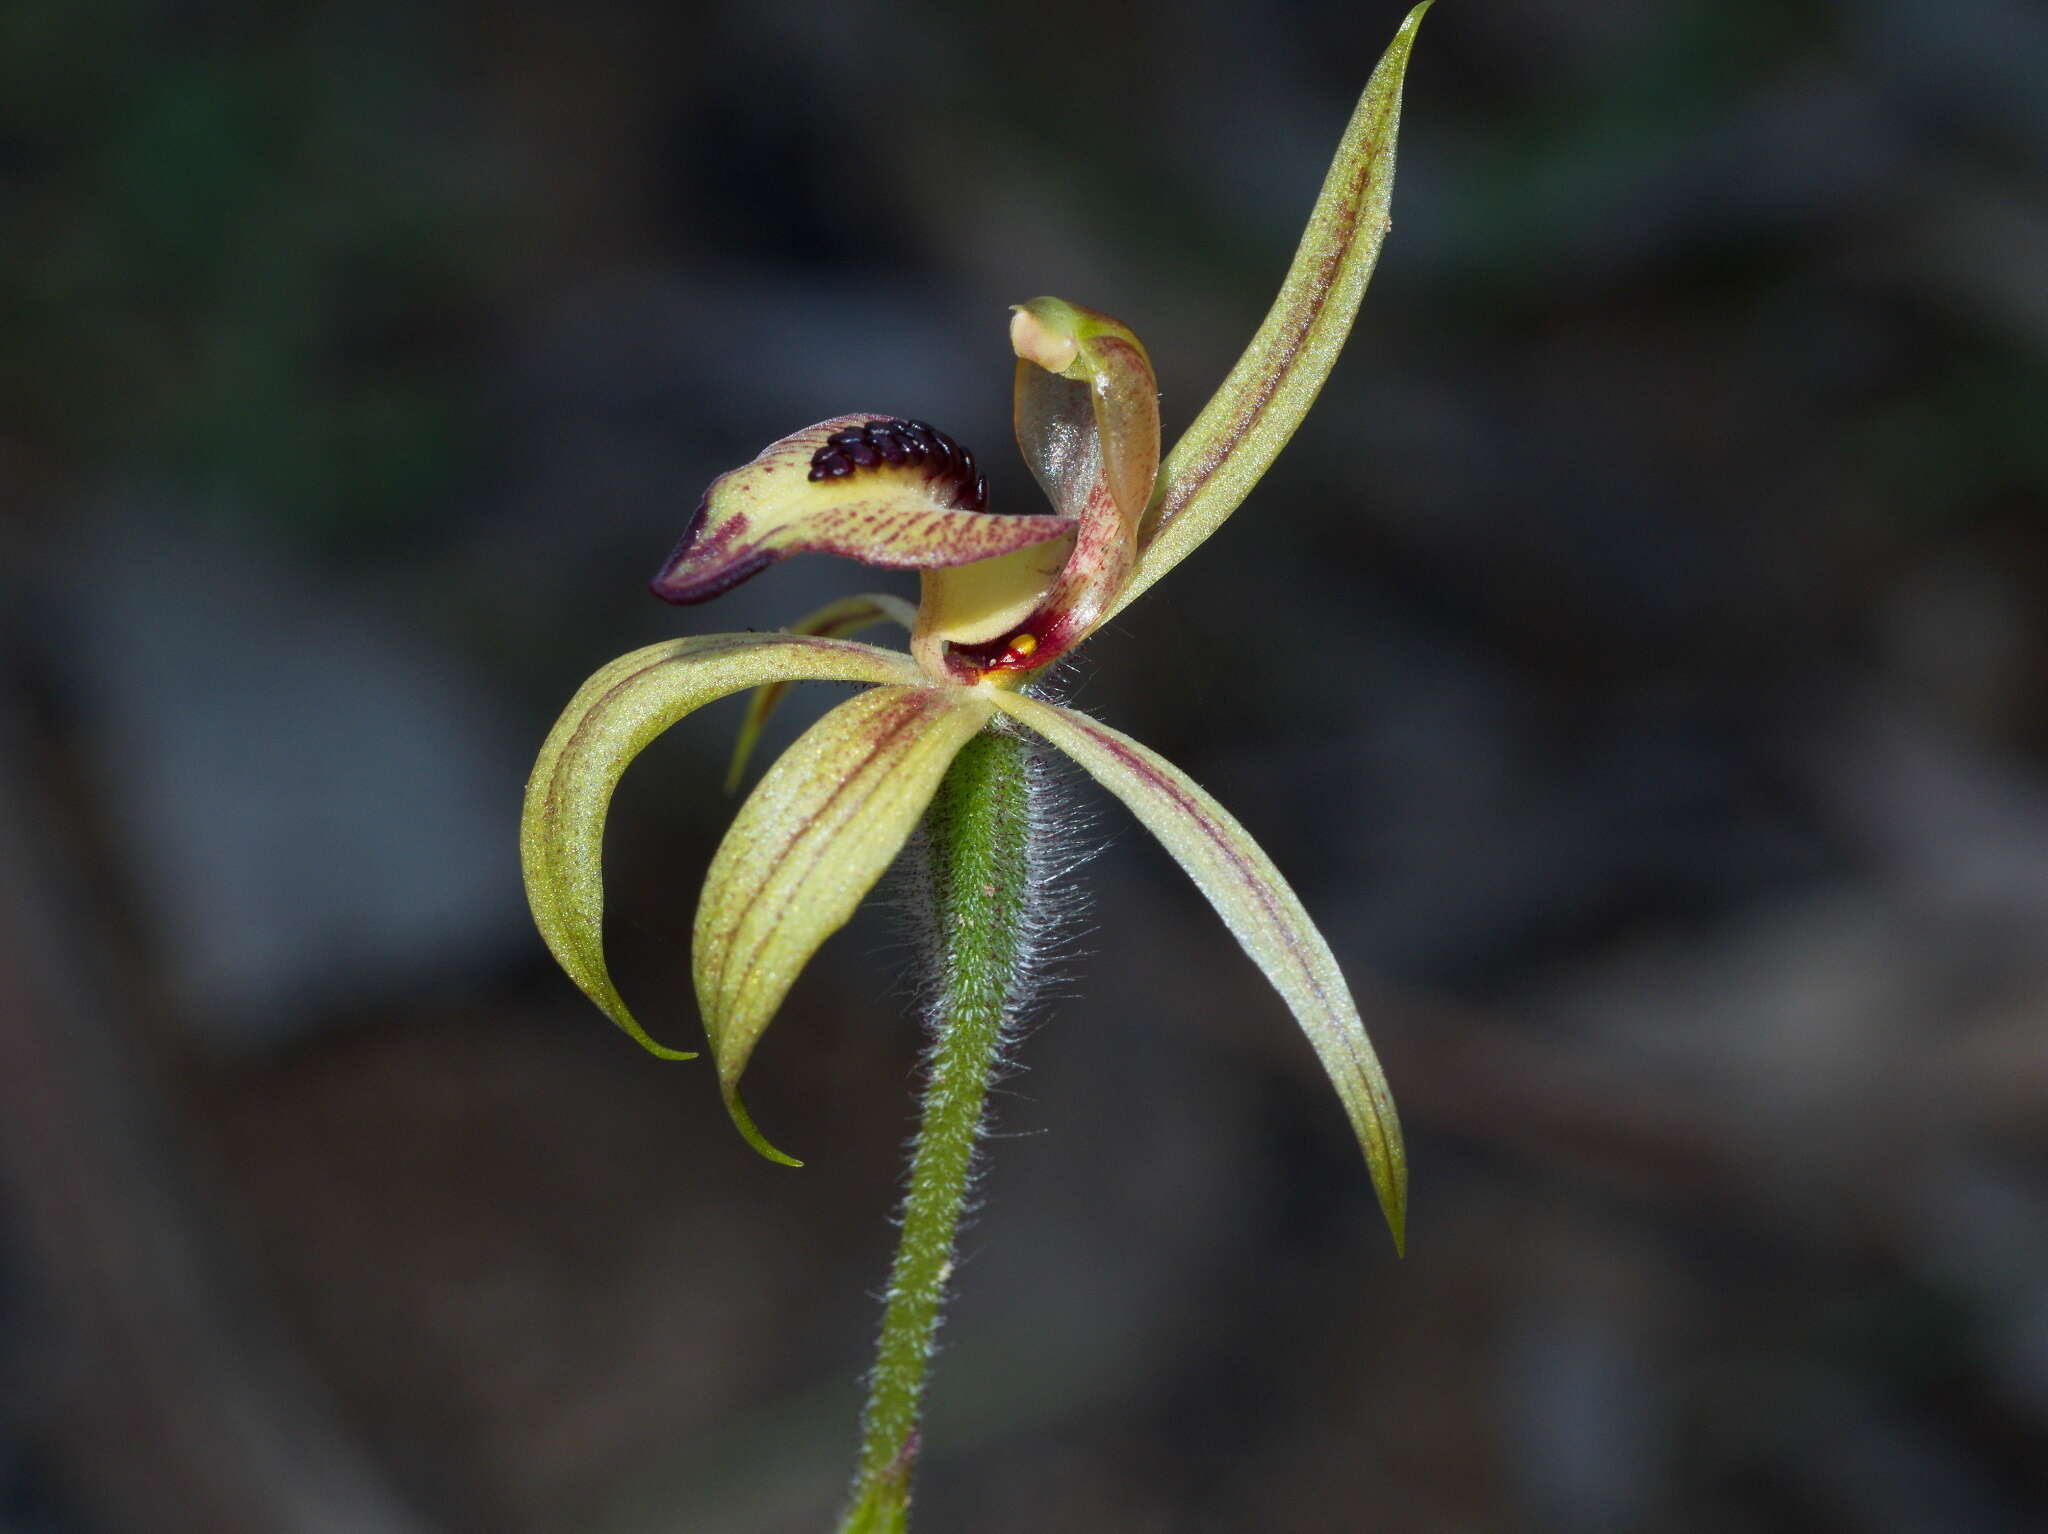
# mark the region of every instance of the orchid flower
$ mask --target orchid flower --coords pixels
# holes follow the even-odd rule
[[[1040,737],[1123,802],[1181,865],[1295,1015],[1343,1102],[1398,1245],[1404,1226],[1407,1164],[1384,1073],[1333,955],[1288,884],[1238,821],[1180,770],[1131,738],[1033,690],[1055,664],[1218,530],[1291,437],[1327,377],[1354,318],[1386,231],[1402,77],[1423,5],[1408,16],[1353,114],[1276,302],[1227,379],[1171,451],[1162,455],[1158,393],[1147,348],[1121,321],[1077,304],[1041,297],[1013,308],[1015,440],[1050,504],[1046,510],[995,511],[972,453],[926,422],[879,411],[843,414],[784,437],[710,485],[652,590],[679,605],[707,601],[791,554],[823,552],[921,575],[917,606],[882,594],[837,601],[780,633],[722,633],[670,640],[621,657],[589,678],[544,744],[528,790],[521,842],[536,925],[565,971],[618,1026],[662,1058],[692,1057],[654,1041],[626,1007],[604,963],[600,845],[609,799],[625,767],[657,734],[711,700],[756,689],[733,765],[736,780],[776,698],[797,680],[866,684],[801,735],[748,795],[709,867],[694,926],[694,986],[726,1106],[741,1134],[765,1156],[796,1166],[755,1128],[738,1091],[749,1057],[809,958],[851,915],[904,845],[958,751],[982,730],[1006,723]],[[884,623],[908,630],[907,652],[852,637]]]

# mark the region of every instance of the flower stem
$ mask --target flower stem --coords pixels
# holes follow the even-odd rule
[[[852,1499],[838,1534],[899,1534],[906,1528],[922,1395],[982,1127],[987,1090],[1020,997],[1032,898],[1031,774],[1027,747],[1012,734],[989,732],[972,739],[950,767],[925,818],[937,1000],[921,1124],[915,1144],[881,1335],[863,1420],[863,1443]]]

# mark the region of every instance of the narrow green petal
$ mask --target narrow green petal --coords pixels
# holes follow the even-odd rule
[[[709,600],[787,555],[809,552],[833,553],[886,569],[930,569],[988,559],[1061,537],[1073,527],[1068,519],[1044,515],[992,515],[987,512],[987,486],[970,453],[927,425],[890,418],[850,415],[823,421],[772,444],[750,462],[721,476],[708,489],[651,589],[666,601],[687,604]]]
[[[1121,610],[1214,532],[1238,507],[1297,429],[1327,378],[1352,325],[1388,229],[1402,86],[1415,34],[1430,1],[1410,11],[1366,87],[1344,134],[1277,300],[1229,376],[1164,461],[1134,574],[1104,620]]]
[[[1367,1158],[1373,1182],[1398,1249],[1404,1245],[1407,1171],[1400,1127],[1387,1083],[1335,958],[1287,883],[1241,826],[1187,776],[1135,741],[1083,715],[1027,696],[990,689],[991,701],[1061,750],[1126,804],[1179,862],[1295,1014],[1338,1092]]]
[[[697,912],[694,948],[696,990],[729,1110],[744,1137],[769,1159],[799,1165],[770,1145],[754,1127],[737,1095],[737,1084],[756,1043],[810,957],[845,922],[895,856],[922,814],[955,754],[993,715],[986,692],[948,686],[888,686],[866,692],[836,707],[809,730],[770,768],[737,815],[713,861]]]
[[[894,622],[908,630],[915,627],[916,609],[909,602],[890,594],[873,593],[853,596],[825,605],[785,628],[785,633],[845,639],[881,623]],[[779,681],[756,689],[749,701],[747,712],[740,728],[724,787],[728,795],[737,791],[758,738],[791,684]]]
[[[602,838],[610,797],[627,764],[662,731],[708,701],[766,683],[815,680],[901,684],[921,679],[907,656],[854,642],[783,635],[725,634],[668,641],[623,656],[595,673],[574,696],[542,747],[527,789],[521,828],[521,850],[527,895],[538,930],[565,972],[621,1029],[662,1058],[693,1058],[654,1042],[636,1022],[610,980],[603,952]]]

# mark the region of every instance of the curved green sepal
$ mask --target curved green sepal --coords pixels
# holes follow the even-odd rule
[[[521,855],[526,889],[535,924],[563,970],[615,1023],[650,1052],[669,1060],[695,1057],[655,1042],[637,1023],[609,978],[603,952],[602,836],[611,795],[626,766],[655,737],[689,712],[715,699],[766,683],[813,680],[901,684],[921,677],[907,656],[852,642],[784,635],[725,634],[668,641],[628,654],[598,671],[577,692],[544,743],[527,788],[521,826]]]
[[[773,764],[741,808],[710,866],[696,917],[693,964],[697,995],[729,1112],[743,1137],[766,1157],[795,1165],[762,1137],[739,1099],[737,1085],[756,1044],[806,963],[826,938],[842,927],[908,838],[956,753],[993,715],[985,690],[911,685],[879,687],[840,704],[816,723]]]
[[[1168,455],[1161,469],[1133,575],[1103,620],[1114,616],[1214,532],[1238,507],[1297,429],[1327,379],[1354,321],[1388,228],[1402,87],[1414,37],[1431,0],[1411,9],[1371,77],[1347,126],[1283,285],[1268,314],[1224,383]]]
[[[915,627],[916,617],[913,605],[892,594],[872,593],[845,598],[823,606],[783,629],[785,633],[845,639],[881,623],[894,622],[909,630]],[[778,681],[755,689],[736,739],[724,787],[726,794],[736,793],[762,731],[791,684]]]
[[[991,701],[1067,755],[1123,802],[1179,862],[1288,1005],[1319,1056],[1360,1141],[1382,1209],[1398,1250],[1404,1249],[1408,1172],[1400,1127],[1389,1087],[1334,956],[1286,881],[1241,825],[1186,775],[1137,742],[1079,713],[1020,694],[989,689]]]

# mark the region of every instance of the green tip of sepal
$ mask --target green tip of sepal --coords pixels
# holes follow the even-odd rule
[[[1402,61],[1405,65],[1405,55],[1412,42],[1422,20],[1432,7],[1436,0],[1422,0],[1406,14],[1387,51],[1386,57],[1390,58],[1398,53],[1404,56]]]
[[[1383,1179],[1375,1175],[1375,1186],[1398,1258],[1405,1258],[1406,1243],[1407,1182],[1404,1165],[1396,1176]],[[1434,0],[1425,0],[1424,9]]]
[[[590,984],[578,979],[579,986],[619,1028],[655,1058],[670,1061],[685,1061],[697,1058],[699,1052],[672,1048],[660,1043],[645,1031],[620,999],[603,966],[602,953],[598,952],[591,961],[597,966],[596,983]]]
[[[583,961],[572,975],[579,987],[617,1027],[655,1058],[670,1061],[685,1061],[697,1058],[699,1052],[672,1048],[661,1043],[647,1033],[623,1002],[612,983],[604,963],[601,947],[594,942],[584,945],[576,956]]]
[[[765,1159],[788,1167],[801,1168],[805,1163],[788,1155],[772,1145],[758,1129],[737,1093],[733,1092],[726,1095],[726,1105],[733,1124],[745,1141]]]
[[[1389,1099],[1375,1132],[1363,1138],[1371,1180],[1398,1257],[1405,1257],[1409,1175],[1404,1139]]]

